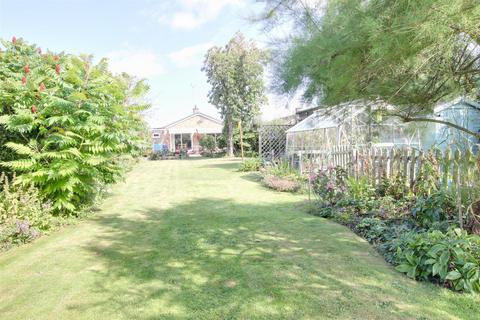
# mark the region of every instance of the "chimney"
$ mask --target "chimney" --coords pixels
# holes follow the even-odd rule
[[[193,114],[195,114],[199,113],[199,108],[195,105],[193,109]]]

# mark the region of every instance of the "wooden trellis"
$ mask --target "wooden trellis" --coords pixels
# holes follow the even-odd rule
[[[261,158],[268,161],[280,158],[284,156],[286,151],[286,132],[292,125],[262,125],[259,130],[259,153]]]

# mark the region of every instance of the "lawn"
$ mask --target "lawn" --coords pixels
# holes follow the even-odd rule
[[[471,295],[459,294],[425,283],[416,282],[395,271],[364,241],[342,226],[304,213],[305,197],[268,191],[258,183],[254,175],[236,172],[238,162],[224,159],[209,160],[182,160],[142,162],[129,174],[125,182],[115,186],[94,217],[30,244],[0,255],[0,319],[278,319],[479,319],[480,299]]]

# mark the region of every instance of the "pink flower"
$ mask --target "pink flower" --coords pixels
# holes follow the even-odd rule
[[[46,88],[43,82],[42,82],[39,87],[39,91],[41,92],[45,90]]]
[[[14,35],[12,38],[12,43],[15,44],[16,44],[17,40],[17,39]]]
[[[40,48],[38,48],[37,51],[39,54],[42,54],[42,49]]]
[[[335,188],[334,184],[332,182],[328,182],[326,186],[327,191],[333,191]]]

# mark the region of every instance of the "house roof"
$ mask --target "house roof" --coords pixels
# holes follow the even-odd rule
[[[172,127],[182,122],[197,116],[200,116],[207,119],[220,125],[221,125],[224,123],[220,120],[200,112],[196,112],[189,115],[171,123],[162,127],[157,128],[153,128],[154,130],[157,129],[167,129]]]

